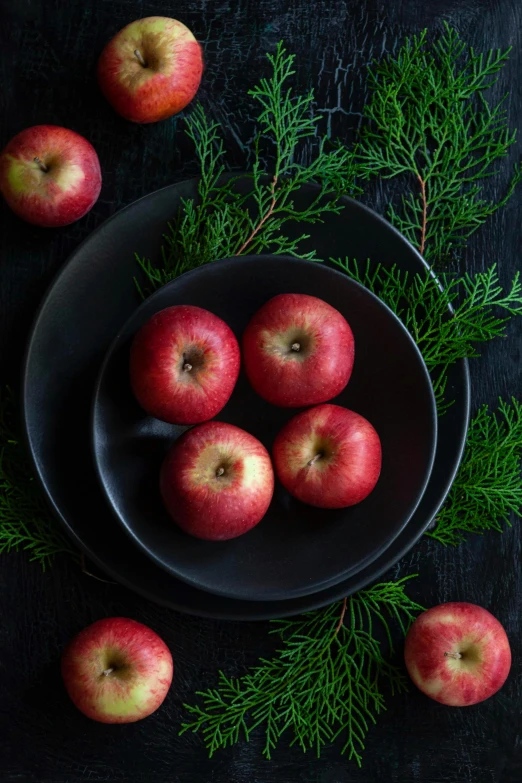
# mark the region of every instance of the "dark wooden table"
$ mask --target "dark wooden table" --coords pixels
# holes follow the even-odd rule
[[[515,659],[507,685],[494,699],[469,709],[449,709],[431,702],[414,689],[406,696],[389,699],[389,708],[369,733],[362,771],[339,755],[339,747],[328,748],[321,759],[281,745],[270,764],[262,759],[258,738],[208,759],[198,736],[177,736],[184,701],[197,689],[213,685],[219,668],[237,675],[272,647],[267,624],[218,622],[183,616],[151,604],[123,588],[91,579],[64,558],[45,574],[24,555],[3,555],[0,562],[0,780],[24,783],[75,783],[82,781],[261,783],[346,783],[350,781],[423,783],[514,783],[522,780],[522,572],[520,526],[474,539],[454,550],[425,539],[389,574],[389,578],[420,571],[411,593],[426,606],[449,600],[469,600],[489,608],[507,628]],[[99,153],[104,180],[100,199],[88,217],[63,230],[41,230],[25,225],[0,204],[0,382],[15,381],[30,321],[46,286],[70,253],[92,230],[121,207],[151,191],[195,173],[193,154],[177,119],[142,128],[123,121],[104,103],[93,76],[97,57],[107,39],[130,20],[155,13],[177,17],[190,26],[205,46],[206,69],[200,95],[211,115],[223,123],[233,166],[244,166],[253,123],[246,91],[266,71],[264,56],[282,37],[297,56],[297,82],[301,88],[313,87],[332,134],[350,140],[364,100],[364,70],[370,59],[395,49],[402,37],[426,26],[436,31],[446,19],[477,49],[514,46],[510,62],[501,74],[498,92],[510,90],[507,106],[513,127],[522,126],[522,4],[517,0],[190,0],[165,0],[161,4],[140,0],[1,0],[2,13],[0,145],[26,126],[48,122],[71,127],[89,138]],[[175,684],[164,706],[154,716],[136,725],[108,727],[88,721],[70,705],[62,687],[58,666],[60,652],[69,637],[96,618],[113,615],[129,615],[157,629],[172,649],[176,665]],[[522,191],[474,237],[462,262],[472,270],[497,260],[506,283],[520,266],[522,242]],[[482,359],[472,362],[473,406],[521,391],[521,319],[509,327],[509,338],[485,348]],[[508,161],[501,177],[490,181],[488,196],[498,196],[508,177]],[[511,164],[520,157],[520,145],[510,153]]]

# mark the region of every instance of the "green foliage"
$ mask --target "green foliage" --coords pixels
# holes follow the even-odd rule
[[[77,558],[77,555],[60,531],[56,522],[46,507],[41,491],[33,480],[26,455],[15,433],[15,406],[10,390],[0,390],[0,553],[16,550],[25,550],[31,559],[39,562],[43,568],[50,564],[56,554],[65,552]]]
[[[331,259],[332,263],[377,295],[390,307],[403,322],[416,342],[430,371],[439,412],[443,413],[450,403],[445,394],[449,367],[460,359],[480,356],[475,345],[504,335],[506,325],[512,316],[522,314],[522,287],[519,274],[515,275],[509,289],[505,292],[500,285],[496,265],[492,265],[487,271],[458,277],[443,275],[436,277],[428,271],[423,274],[410,275],[396,267],[372,266],[368,260],[363,266],[350,259]],[[453,316],[449,315],[448,307],[453,308]]]
[[[508,404],[500,399],[498,413],[490,413],[487,406],[482,406],[470,424],[465,454],[460,468],[447,500],[437,517],[434,529],[428,531],[427,535],[446,545],[457,545],[463,541],[467,533],[482,533],[488,530],[502,531],[505,524],[510,525],[510,516],[513,512],[519,519],[522,515],[522,489],[521,470],[522,448],[522,404],[514,399]]]
[[[391,618],[405,634],[415,615],[423,609],[405,594],[406,577],[397,581],[380,584],[324,609],[289,620],[272,622],[284,645],[270,660],[261,659],[258,665],[241,678],[231,679],[221,672],[217,687],[197,694],[203,700],[200,706],[185,705],[191,716],[191,721],[183,725],[182,731],[201,732],[210,756],[218,749],[234,744],[243,736],[248,740],[253,731],[262,727],[265,735],[264,756],[269,759],[279,740],[287,732],[292,735],[291,745],[296,744],[305,751],[313,748],[319,757],[322,747],[341,737],[343,752],[360,765],[366,735],[378,714],[386,708],[380,682],[385,678],[392,693],[406,690],[404,669],[389,662],[393,650]],[[384,643],[377,641],[380,633]]]
[[[268,252],[312,258],[315,254],[300,252],[300,243],[309,236],[305,233],[292,240],[281,231],[288,221],[311,224],[320,221],[326,212],[338,212],[343,208],[338,199],[342,193],[355,193],[355,163],[352,153],[340,145],[333,145],[323,138],[311,162],[307,166],[298,162],[299,145],[305,139],[316,134],[320,116],[313,114],[313,92],[295,96],[289,83],[293,74],[294,55],[288,55],[280,42],[274,55],[266,55],[272,70],[271,76],[263,79],[249,94],[259,107],[253,164],[248,176],[252,186],[243,194],[235,177],[225,178],[225,152],[219,124],[208,119],[203,108],[199,105],[187,119],[187,133],[194,143],[200,170],[197,201],[186,198],[168,229],[159,266],[147,259],[137,259],[147,278],[147,286],[153,290],[184,272],[217,259],[238,255]],[[320,186],[319,192],[303,207],[296,206],[294,198],[303,185],[314,182]],[[263,161],[267,152],[273,163],[269,175]]]
[[[402,196],[399,208],[389,207],[389,219],[432,264],[447,258],[464,245],[469,236],[492,214],[505,204],[522,178],[522,166],[518,166],[503,198],[494,203],[482,199],[481,181],[497,173],[495,166],[515,141],[515,132],[509,130],[503,100],[491,106],[484,94],[496,81],[496,75],[506,62],[510,50],[477,54],[460,40],[456,31],[446,26],[443,35],[429,46],[426,31],[407,40],[396,55],[387,57],[370,68],[368,78],[370,100],[363,112],[364,124],[356,154],[360,177],[366,179],[375,176],[386,179],[401,178],[401,184],[410,191]]]

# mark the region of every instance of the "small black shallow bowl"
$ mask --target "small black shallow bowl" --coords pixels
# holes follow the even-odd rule
[[[246,600],[281,600],[310,594],[337,583],[367,566],[388,548],[409,521],[424,493],[433,465],[437,431],[436,407],[429,376],[417,347],[402,323],[378,298],[344,274],[319,264],[286,257],[258,256],[221,260],[183,275],[148,298],[131,316],[112,344],[103,362],[95,389],[92,421],[95,462],[102,488],[120,523],[138,546],[157,563],[175,576],[209,592]],[[167,448],[187,427],[166,424],[146,415],[134,399],[129,384],[129,350],[133,335],[155,312],[174,304],[192,304],[208,309],[224,319],[239,338],[254,312],[271,297],[284,292],[305,293],[321,298],[339,310],[349,322],[355,337],[355,360],[353,374],[345,390],[332,402],[351,408],[369,419],[381,437],[383,453],[382,474],[375,489],[365,501],[351,508],[327,511],[300,504],[276,483],[273,501],[264,519],[249,533],[227,542],[206,542],[186,535],[172,521],[162,506],[159,491],[159,470]],[[269,450],[278,431],[298,411],[278,408],[265,402],[253,391],[242,372],[231,398],[217,418],[254,433]]]

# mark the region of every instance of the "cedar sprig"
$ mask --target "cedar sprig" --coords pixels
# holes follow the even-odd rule
[[[269,759],[284,734],[290,734],[290,745],[297,745],[304,751],[313,750],[319,757],[324,746],[340,739],[341,751],[360,766],[366,737],[378,714],[386,709],[382,683],[385,679],[391,694],[406,690],[406,679],[403,668],[391,662],[397,632],[404,635],[415,616],[423,608],[407,596],[405,589],[409,576],[396,581],[379,584],[321,610],[315,611],[290,620],[273,621],[273,632],[281,638],[282,646],[271,659],[261,659],[258,665],[241,677],[231,679],[221,672],[216,687],[196,694],[202,700],[196,705],[184,705],[191,716],[180,732],[200,732],[210,755],[219,749],[235,744],[242,736],[248,741],[253,732],[264,733],[263,755]]]
[[[507,202],[522,177],[522,165],[517,166],[503,196],[493,202],[483,199],[482,192],[483,180],[498,173],[496,166],[515,141],[516,131],[509,130],[504,97],[492,104],[486,94],[497,80],[497,75],[508,59],[510,49],[478,54],[461,41],[457,32],[446,24],[443,34],[430,45],[425,31],[406,40],[396,55],[391,55],[372,65],[368,74],[369,100],[363,111],[363,123],[356,155],[360,176],[363,180],[377,176],[384,179],[400,178],[402,189],[408,191],[397,204],[389,204],[388,218],[432,264],[445,260],[465,245],[468,238],[486,219]]]
[[[252,166],[246,176],[250,181],[248,189],[238,187],[238,177],[226,176],[226,157],[219,123],[210,120],[200,104],[188,118],[186,132],[194,144],[200,171],[197,200],[184,199],[180,209],[169,226],[159,264],[147,259],[137,259],[147,279],[146,288],[154,290],[184,272],[220,258],[265,252],[291,255],[302,258],[315,258],[314,252],[301,252],[300,245],[309,235],[305,232],[292,239],[284,234],[284,227],[287,222],[312,224],[320,221],[329,212],[339,213],[343,207],[339,199],[342,194],[359,192],[355,185],[356,163],[351,151],[324,138],[318,142],[318,148],[308,164],[298,163],[300,144],[307,138],[315,135],[321,117],[315,113],[313,92],[295,96],[291,85],[295,55],[288,55],[280,42],[274,55],[267,54],[272,73],[248,93],[258,108]],[[295,197],[307,183],[319,184],[318,192],[304,205],[296,206]],[[270,171],[265,162],[266,158],[271,160]]]
[[[511,317],[522,314],[522,285],[518,271],[506,290],[500,284],[496,265],[490,266],[485,272],[455,276],[443,274],[438,277],[428,270],[421,274],[409,274],[395,266],[385,267],[380,264],[372,265],[370,261],[360,264],[356,260],[348,259],[331,259],[332,263],[373,292],[392,309],[403,322],[415,340],[431,375],[439,413],[443,413],[452,401],[446,394],[448,371],[457,360],[480,356],[477,345],[505,335],[506,326]]]
[[[513,398],[509,403],[500,399],[497,412],[490,412],[487,406],[482,406],[470,424],[464,457],[447,499],[436,519],[434,527],[426,534],[445,545],[458,545],[471,533],[481,534],[489,530],[502,531],[506,525],[510,526],[512,514],[522,517],[522,477],[521,472],[522,450],[522,404]]]

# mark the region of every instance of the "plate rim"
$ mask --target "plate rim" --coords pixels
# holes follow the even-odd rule
[[[417,358],[417,366],[422,375],[426,386],[429,405],[428,417],[431,425],[432,433],[426,470],[418,492],[399,529],[381,550],[367,557],[362,566],[325,580],[309,589],[303,587],[292,591],[290,595],[279,594],[257,597],[250,595],[235,595],[225,590],[206,587],[188,576],[178,573],[164,560],[146,545],[126,521],[115,505],[108,489],[105,474],[102,470],[98,453],[96,419],[101,387],[109,364],[128,326],[155,296],[169,288],[174,288],[180,279],[203,274],[210,264],[206,264],[186,272],[157,289],[138,306],[122,325],[106,350],[97,374],[91,399],[90,418],[90,444],[92,457],[99,486],[114,517],[125,533],[140,550],[158,566],[174,577],[199,590],[230,599],[255,602],[270,601],[282,601],[305,597],[335,586],[344,580],[354,576],[382,556],[407,526],[422,500],[431,477],[437,448],[438,422],[436,402],[431,377],[421,352],[413,337],[401,320],[383,300],[356,280],[344,274],[340,270],[315,261],[277,254],[257,254],[253,255],[227,257],[210,262],[213,269],[216,265],[265,261],[269,259],[277,262],[284,261],[300,266],[311,264],[328,272],[375,302],[398,327],[412,348]],[[336,402],[326,401],[332,405]]]
[[[278,603],[277,611],[268,609],[256,612],[254,616],[243,606],[237,610],[224,609],[207,611],[204,600],[198,608],[188,607],[181,601],[153,593],[149,588],[137,585],[111,565],[106,563],[92,548],[84,544],[76,531],[58,507],[48,488],[39,468],[27,424],[27,370],[39,324],[55,286],[74,263],[77,256],[94,236],[104,230],[118,218],[142,202],[168,191],[174,191],[181,186],[191,185],[197,189],[198,177],[190,177],[170,184],[144,195],[119,209],[87,235],[69,255],[63,264],[52,277],[35,312],[28,335],[20,372],[20,411],[22,439],[35,477],[43,494],[46,504],[60,523],[64,532],[85,555],[103,572],[131,591],[154,603],[178,611],[205,618],[239,621],[263,621],[279,617],[289,617],[321,608],[356,592],[375,581],[396,564],[413,548],[428,528],[437,512],[445,501],[460,466],[465,447],[470,413],[470,375],[468,358],[459,360],[463,376],[464,412],[462,423],[462,431],[454,465],[447,478],[431,517],[420,530],[395,552],[384,559],[377,559],[373,575],[369,577],[362,571],[358,579],[343,589],[343,582],[339,583],[334,595],[325,596],[322,591],[308,596],[306,608],[285,605],[284,601]],[[348,205],[354,205],[368,214],[407,245],[418,261],[433,277],[437,277],[420,253],[385,217],[361,202],[345,195],[339,199]],[[319,186],[309,182],[304,188],[319,190]]]

